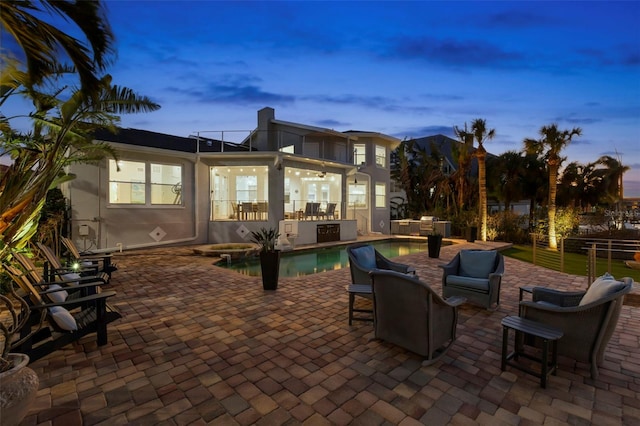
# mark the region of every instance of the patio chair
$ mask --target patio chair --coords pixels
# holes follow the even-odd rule
[[[87,276],[94,277],[98,279],[102,279],[105,283],[109,283],[110,277],[108,273],[99,270],[98,266],[94,265],[85,265],[79,264],[72,266],[67,266],[63,265],[59,258],[51,248],[38,241],[37,245],[41,254],[43,255],[46,260],[44,267],[44,277],[46,281],[54,281],[57,279],[65,280],[74,278],[73,274],[79,274],[80,277]]]
[[[446,300],[442,298],[427,284],[420,280],[399,272],[384,270],[373,270],[370,274],[372,283],[374,304],[374,332],[375,338],[397,345],[426,358],[422,365],[430,365],[442,358],[456,340],[456,333],[458,316],[457,307],[466,300],[460,296]]]
[[[415,277],[415,269],[411,266],[391,261],[378,252],[372,245],[364,243],[357,243],[348,246],[346,249],[349,260],[351,279],[352,283],[346,287],[349,294],[349,306],[348,310],[349,318],[349,325],[351,325],[353,320],[372,321],[373,317],[354,317],[354,312],[367,313],[373,313],[372,309],[365,309],[355,308],[355,296],[359,296],[367,299],[372,300],[372,292],[370,272],[375,269],[380,269],[391,270],[402,273],[411,275]]]
[[[309,217],[312,221],[313,219],[314,218],[319,218],[319,213],[320,203],[311,202],[307,202],[305,206],[304,218],[306,221]]]
[[[45,288],[52,284],[57,284],[63,287],[76,287],[80,285],[93,283],[94,286],[107,284],[107,282],[104,278],[95,276],[84,276],[84,277],[77,273],[69,273],[58,275],[56,275],[54,280],[50,281],[44,276],[42,274],[33,261],[25,253],[13,252],[12,255],[13,259],[21,266],[31,284],[38,288]]]
[[[81,297],[71,298],[65,289],[56,284],[52,284],[49,288],[43,291],[38,291],[30,282],[26,275],[12,265],[4,264],[3,268],[20,288],[29,303],[30,319],[20,332],[20,339],[12,344],[12,350],[27,354],[32,362],[91,333],[96,333],[98,346],[102,346],[108,343],[107,325],[122,316],[107,304],[106,300],[116,295],[116,291],[105,291]]]
[[[496,310],[500,303],[500,291],[502,276],[504,272],[504,259],[501,253],[494,250],[460,250],[452,260],[447,265],[438,265],[443,269],[442,284],[442,292],[445,299],[454,296],[465,297],[468,301],[491,310]]]
[[[553,326],[562,330],[564,334],[558,343],[558,354],[578,361],[590,364],[591,378],[595,380],[598,376],[598,366],[602,365],[606,347],[616,327],[625,295],[631,291],[634,279],[626,277],[619,281],[615,280],[611,275],[606,274],[595,281],[586,291],[572,292],[561,291],[542,287],[533,287],[532,292],[532,301],[520,301],[520,316],[535,321]]]
[[[335,219],[335,211],[337,204],[338,203],[328,203],[325,211],[320,211],[319,213],[319,217],[327,219],[332,218],[330,219]]]
[[[113,253],[104,253],[98,254],[87,252],[80,252],[74,242],[70,239],[66,237],[60,237],[61,241],[67,250],[71,262],[76,262],[85,267],[98,268],[98,271],[106,273],[111,279],[111,274],[118,269],[116,264],[112,262]]]

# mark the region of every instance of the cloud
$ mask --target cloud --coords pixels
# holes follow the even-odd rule
[[[457,40],[452,38],[440,40],[432,37],[402,37],[391,41],[389,49],[385,56],[397,59],[416,60],[421,60],[432,63],[463,68],[529,68],[523,55],[517,52],[508,51],[494,44],[481,40]]]
[[[557,22],[545,15],[523,10],[512,9],[507,11],[502,12],[489,15],[486,19],[486,25],[492,27],[497,27],[522,30],[524,28],[536,28]]]
[[[320,127],[331,128],[329,129],[334,129],[337,127],[349,127],[352,123],[344,122],[332,119],[325,119],[323,120],[315,121],[315,124]]]

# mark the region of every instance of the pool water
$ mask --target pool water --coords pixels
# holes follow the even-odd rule
[[[330,247],[295,251],[283,252],[281,256],[280,269],[280,277],[294,277],[308,275],[348,267],[348,256],[346,252],[346,245]],[[427,240],[383,240],[370,243],[385,257],[390,258],[420,252],[427,250]],[[255,257],[226,264],[221,262],[216,265],[233,270],[244,275],[257,276],[261,275],[260,263],[259,258]]]

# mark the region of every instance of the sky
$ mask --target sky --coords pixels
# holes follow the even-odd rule
[[[116,35],[117,59],[109,70],[115,84],[127,86],[163,105],[158,112],[122,117],[122,126],[182,136],[198,134],[218,138],[233,138],[257,127],[257,111],[265,106],[274,107],[277,119],[345,131],[356,130],[379,132],[403,139],[441,134],[453,137],[453,128],[483,117],[497,135],[484,146],[493,154],[523,149],[523,138],[539,139],[541,126],[557,123],[561,129],[582,128],[582,133],[563,152],[569,162],[590,163],[607,154],[619,159],[632,169],[625,174],[625,197],[640,197],[640,1],[611,2],[503,1],[324,2],[234,1],[144,1],[106,0],[108,18]]]

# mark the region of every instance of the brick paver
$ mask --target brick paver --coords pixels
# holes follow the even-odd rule
[[[295,278],[281,278],[277,292],[263,292],[260,277],[248,277],[213,266],[211,258],[191,255],[190,248],[180,247],[118,254],[119,270],[113,275],[112,286],[117,292],[114,303],[124,317],[109,326],[109,344],[98,349],[91,335],[32,364],[41,381],[37,401],[23,425],[86,424],[213,424],[217,425],[428,424],[640,424],[640,309],[625,304],[618,327],[611,340],[597,381],[591,380],[588,366],[561,359],[558,375],[550,377],[547,389],[541,389],[537,379],[514,369],[500,372],[501,318],[517,314],[519,285],[540,285],[568,289],[586,288],[585,278],[559,273],[507,258],[499,309],[492,312],[465,303],[459,310],[458,340],[442,361],[423,368],[421,357],[385,342],[372,340],[372,323],[347,324],[347,295],[343,287],[350,279],[348,269]],[[480,245],[465,243],[442,247],[440,259],[430,259],[425,252],[397,259],[415,266],[421,279],[440,291],[441,270],[436,266],[450,260],[460,248]]]

